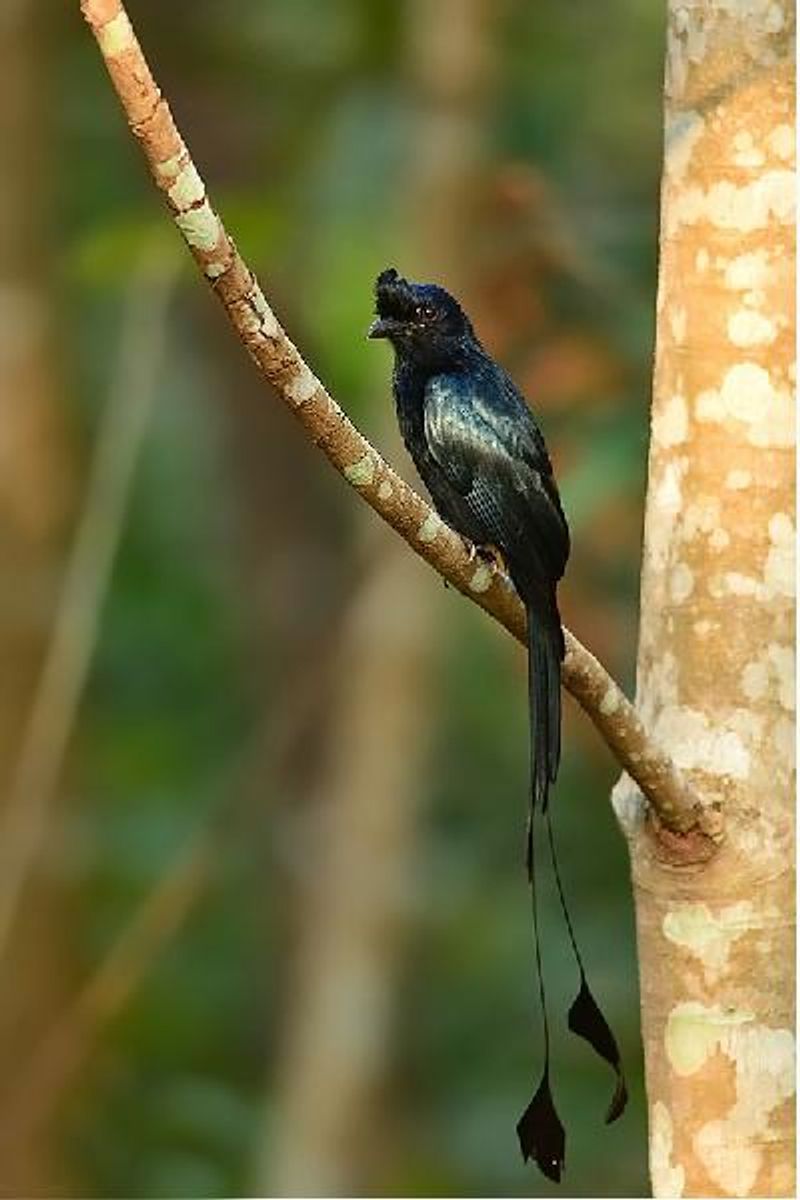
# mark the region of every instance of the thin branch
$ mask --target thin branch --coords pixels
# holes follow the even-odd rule
[[[442,576],[506,627],[520,642],[525,640],[524,610],[505,575],[471,559],[462,539],[445,525],[425,501],[395,473],[353,425],[303,359],[276,319],[255,277],[240,255],[208,198],[207,191],[148,66],[120,0],[81,0],[82,13],[94,34],[131,129],[140,144],[154,180],[201,271],[220,300],[239,338],[261,372],[339,473],[396,532]],[[661,824],[675,832],[701,831],[700,835],[719,836],[718,820],[667,755],[652,741],[634,708],[600,664],[571,633],[566,632],[567,654],[562,673],[563,684],[584,708],[619,761],[650,802]]]
[[[163,358],[165,313],[175,271],[155,261],[151,252],[146,256],[132,282],[114,387],[101,419],[84,507],[67,566],[57,615],[0,825],[0,957],[2,961],[22,895],[42,841],[49,808],[88,673],[102,607],[123,525],[128,495],[153,400],[158,366]]]

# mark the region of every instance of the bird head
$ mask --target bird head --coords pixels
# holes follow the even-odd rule
[[[387,338],[398,353],[426,362],[446,362],[452,359],[464,345],[474,342],[474,332],[467,316],[453,296],[437,284],[412,282],[401,277],[393,267],[379,274],[375,284],[376,318],[368,330],[368,338]]]

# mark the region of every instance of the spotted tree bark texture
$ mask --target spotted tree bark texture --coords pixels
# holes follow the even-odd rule
[[[620,813],[629,823],[637,911],[653,1188],[657,1196],[782,1196],[794,1194],[793,873],[794,639],[793,170],[793,5],[765,0],[670,0],[667,50],[665,164],[662,195],[660,283],[638,667],[638,704],[646,724],[724,819],[724,842],[708,863],[698,863],[680,840],[636,819],[636,796],[623,786]]]

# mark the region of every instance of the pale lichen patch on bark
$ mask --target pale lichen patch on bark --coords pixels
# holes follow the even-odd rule
[[[792,127],[784,122],[774,128],[768,136],[767,141],[768,147],[777,157],[787,160],[793,160],[795,152],[795,133]]]
[[[107,23],[99,28],[97,34],[99,42],[104,54],[109,57],[113,58],[132,48],[135,44],[135,39],[130,22],[125,12],[121,11]]]
[[[663,655],[655,657],[643,668],[640,683],[642,713],[648,724],[652,725],[656,718],[655,697],[661,706],[678,706],[678,660],[672,652],[666,651]]]
[[[741,675],[741,689],[747,700],[757,701],[766,696],[769,685],[769,668],[762,658],[746,664]]]
[[[600,703],[600,711],[606,715],[610,715],[616,711],[620,706],[622,702],[622,697],[620,691],[615,685],[611,685],[605,693]]]
[[[790,517],[779,513],[771,519],[769,531],[770,541],[763,564],[761,577],[746,574],[739,571],[728,571],[709,576],[707,583],[709,595],[720,600],[727,595],[742,597],[753,597],[760,603],[766,603],[776,598],[793,599],[796,589],[795,548],[794,530]]]
[[[748,933],[752,929],[753,906],[748,900],[725,906],[713,911],[704,903],[688,903],[676,906],[665,914],[662,924],[664,934],[671,942],[684,948],[698,961],[709,984],[713,984],[727,969],[732,945],[736,939]]]
[[[791,712],[795,712],[796,702],[796,658],[794,646],[790,644],[771,643],[767,649],[767,658],[774,673],[777,689],[777,699],[782,708]]]
[[[168,194],[170,199],[180,212],[201,204],[205,196],[205,186],[194,164],[190,160],[178,172],[173,182],[168,189]]]
[[[794,541],[794,526],[792,518],[789,514],[782,512],[775,512],[770,518],[768,525],[769,534],[771,541],[780,544],[792,544]]]
[[[731,1031],[754,1021],[754,1014],[747,1010],[739,1010],[732,1006],[724,1007],[720,1005],[706,1006],[696,1001],[686,1001],[676,1004],[668,1015],[665,1031],[665,1048],[668,1060],[678,1076],[689,1076],[701,1069],[711,1055],[722,1046],[726,1048],[730,1045]]]
[[[476,569],[469,583],[470,590],[476,593],[486,592],[491,585],[493,577],[493,572],[491,566],[485,563],[481,563]]]
[[[749,1195],[756,1182],[762,1163],[762,1151],[750,1141],[735,1140],[732,1144],[726,1133],[726,1121],[714,1120],[700,1127],[693,1139],[694,1150],[709,1176],[717,1186],[724,1189],[723,1194],[744,1197]]]
[[[670,576],[670,597],[673,603],[682,604],[691,596],[694,589],[694,574],[686,562],[679,562],[672,569]]]
[[[175,216],[175,220],[191,247],[208,252],[213,251],[216,247],[220,236],[221,228],[219,219],[206,198],[199,207],[182,212],[178,212]]]
[[[742,167],[758,167],[763,165],[765,161],[765,154],[756,147],[752,134],[747,130],[738,130],[733,139],[733,149],[732,160],[735,165]]]
[[[676,392],[654,416],[652,427],[652,435],[653,441],[663,448],[669,448],[685,441],[687,436],[689,415],[686,399],[682,394]]]
[[[374,479],[375,469],[375,463],[372,455],[366,453],[361,459],[345,468],[344,475],[351,484],[357,487],[365,487],[370,485]]]
[[[721,514],[721,504],[718,496],[705,494],[698,495],[685,506],[680,533],[682,541],[692,541],[701,534],[709,535],[720,526]]]
[[[795,203],[794,171],[775,169],[762,173],[755,182],[738,185],[726,180],[717,181],[706,190],[696,185],[687,187],[678,193],[666,216],[666,234],[672,238],[681,226],[707,223],[718,229],[733,232],[750,233],[768,227],[772,221],[788,226],[794,223]]]
[[[612,806],[617,820],[625,836],[630,840],[643,825],[647,809],[645,800],[641,792],[632,779],[626,774],[622,774],[612,790],[611,797]]]
[[[795,739],[795,724],[787,718],[781,717],[774,723],[772,734],[772,743],[779,762],[790,772],[794,771],[796,750]]]
[[[723,599],[728,595],[747,597],[759,597],[762,593],[762,586],[757,578],[735,571],[728,571],[723,574],[709,577],[708,582],[708,592],[714,599]]]
[[[735,345],[742,348],[761,345],[767,345],[774,341],[779,332],[775,322],[766,317],[762,314],[751,309],[745,308],[735,311],[729,318],[727,327],[729,340]]]
[[[669,560],[674,530],[680,518],[682,509],[682,485],[686,472],[688,459],[680,456],[671,456],[665,461],[657,479],[653,479],[651,486],[653,490],[653,501],[647,515],[647,535],[649,551],[661,568],[665,568]]]
[[[180,170],[182,164],[186,162],[188,158],[188,153],[183,146],[179,151],[160,162],[155,163],[155,170],[160,179],[164,180],[176,177]]]
[[[682,502],[682,481],[686,471],[687,459],[679,457],[671,457],[666,462],[659,481],[655,490],[655,500],[658,508],[674,517],[680,510]]]
[[[259,285],[254,281],[248,297],[250,306],[258,316],[259,330],[262,336],[268,338],[278,337],[281,332],[280,326]],[[305,380],[306,393],[303,399],[309,399],[316,389],[317,382],[312,373],[308,370],[309,379]],[[298,397],[301,390],[296,384],[295,391]],[[296,398],[295,402],[299,403],[303,401]]]
[[[435,541],[437,537],[444,527],[444,523],[433,510],[425,519],[420,526],[417,533],[417,537],[422,543],[429,544]]]
[[[724,725],[714,726],[703,712],[684,705],[665,705],[656,717],[654,732],[657,738],[670,752],[678,765],[685,770],[701,770],[711,775],[736,779],[745,779],[749,772],[751,760],[750,752],[738,732]]]
[[[768,594],[792,598],[796,591],[795,548],[794,527],[791,517],[784,513],[778,512],[773,515],[769,522],[769,536],[772,544],[768,551],[764,568],[764,581]]]
[[[747,439],[754,446],[761,447],[792,448],[795,440],[795,408],[790,390],[773,385],[768,371],[758,363],[742,362],[730,366],[726,371],[719,389],[706,389],[696,396],[694,412],[697,420],[704,423],[723,424],[728,421],[738,421],[748,426]]]
[[[764,20],[764,27],[768,33],[778,33],[784,28],[785,22],[785,18],[783,9],[781,4],[773,1],[768,4]]]
[[[685,307],[679,305],[674,307],[669,314],[670,327],[673,338],[676,344],[680,345],[685,341],[687,328],[687,311]]]
[[[678,1163],[673,1163],[672,1158],[674,1137],[671,1117],[666,1105],[657,1100],[651,1109],[649,1138],[650,1162],[655,1194],[659,1196],[683,1197],[685,1179],[685,1169]]]
[[[306,403],[316,395],[321,386],[319,381],[307,365],[302,361],[291,378],[286,384],[286,391],[292,403],[298,407]],[[371,460],[371,456],[367,455]]]
[[[725,487],[731,490],[743,490],[749,487],[752,482],[752,475],[750,471],[734,468],[727,473],[725,480]]]
[[[770,281],[772,273],[766,252],[764,249],[738,255],[728,262],[724,271],[724,285],[732,290],[743,291],[762,288]]]
[[[748,1196],[756,1186],[763,1159],[763,1146],[770,1141],[770,1118],[773,1111],[795,1094],[795,1038],[789,1029],[774,1029],[760,1024],[747,1027],[731,1028],[720,1039],[719,1048],[733,1063],[735,1070],[735,1102],[725,1116],[708,1122],[699,1128],[693,1139],[694,1149],[712,1181],[729,1195]]]

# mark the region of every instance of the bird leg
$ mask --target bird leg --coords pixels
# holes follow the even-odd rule
[[[478,562],[488,567],[493,579],[499,576],[501,583],[508,589],[514,589],[507,563],[500,549],[492,543],[479,544],[474,542],[464,535],[460,535],[470,563]]]
[[[508,576],[509,574],[509,569],[502,552],[498,547],[493,544],[488,544],[477,548],[478,556],[485,562],[496,570]]]
[[[507,576],[509,574],[507,565],[499,548],[493,544],[488,543],[479,545],[464,537],[464,543],[471,563],[477,559],[488,566],[494,571],[499,572]]]

